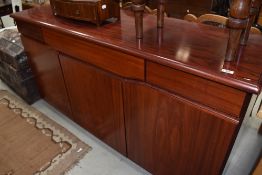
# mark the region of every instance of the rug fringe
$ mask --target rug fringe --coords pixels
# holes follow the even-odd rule
[[[92,149],[92,147],[90,147],[86,150],[85,151],[85,152],[80,155],[79,156],[70,166],[66,168],[64,172],[61,173],[61,175],[68,175],[68,174],[72,169],[78,165],[79,165],[80,160],[82,160],[83,159],[86,154],[87,156],[87,152],[88,154]]]

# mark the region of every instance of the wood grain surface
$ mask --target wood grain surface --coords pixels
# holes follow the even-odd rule
[[[127,81],[124,86],[125,98],[125,110],[126,132],[128,157],[155,175],[188,174],[211,175],[218,175],[222,169],[224,161],[230,148],[231,141],[234,137],[238,122],[227,118],[226,117],[195,105],[189,102],[170,94],[151,87],[142,83],[131,82]]]
[[[46,44],[59,52],[60,66],[57,62],[58,58],[53,51],[51,56],[47,53],[46,58],[55,60],[50,67],[55,66],[59,72],[61,66],[74,120],[97,137],[149,171],[157,175],[182,174],[220,174],[222,171],[231,149],[250,100],[252,93],[259,93],[261,88],[262,59],[260,59],[260,52],[262,44],[262,38],[255,36],[250,36],[249,45],[245,47],[240,47],[238,58],[235,62],[224,62],[224,57],[229,34],[227,29],[222,29],[211,26],[186,22],[181,20],[165,18],[165,24],[163,29],[157,29],[156,25],[157,17],[152,15],[144,15],[143,40],[136,38],[133,12],[121,11],[121,20],[114,23],[109,23],[99,27],[86,22],[79,22],[53,16],[51,12],[50,6],[43,6],[11,15],[19,22],[19,29],[24,35],[29,36],[30,30],[36,28],[38,33],[32,37],[32,42],[28,40],[26,47],[32,50],[45,51]],[[35,39],[43,37],[38,44]]]
[[[103,141],[124,155],[126,155],[125,136],[124,124],[122,90],[122,86],[121,81],[117,78],[110,75],[104,72],[82,62],[76,60],[71,57],[61,54],[59,55],[63,71],[65,77],[65,81],[68,91],[72,109],[73,117],[76,122]]]
[[[54,31],[43,29],[43,33],[46,43],[47,43],[54,48],[62,52],[82,60],[83,61],[93,64],[99,67],[112,72],[126,78],[144,80],[144,60],[135,57],[124,53],[119,52],[97,45],[94,43],[89,43],[84,41],[79,38],[74,37],[63,34],[58,33]]]
[[[25,25],[24,26],[22,21],[20,25],[20,21],[18,21],[16,22],[19,32],[28,37],[32,38],[41,42],[44,42],[44,37],[43,39],[42,31],[41,27],[31,23],[28,23]]]
[[[113,17],[119,18],[119,4],[115,1],[106,0],[92,1],[81,1],[83,0],[77,1],[57,0],[50,0],[50,4],[53,9],[53,11],[54,15],[81,20],[85,21],[89,21],[92,22],[97,25],[100,25],[103,21]],[[106,5],[106,8],[102,8],[102,5]]]
[[[137,40],[135,36],[135,29],[133,13],[126,11],[121,11],[121,20],[115,23],[109,23],[97,28],[96,26],[86,22],[79,22],[65,19],[53,16],[51,12],[50,6],[42,6],[41,8],[37,8],[26,10],[12,15],[16,21],[20,21],[34,23],[44,28],[48,28],[72,36],[76,36],[90,42],[94,42],[98,45],[122,52],[169,66],[214,81],[245,91],[255,93],[259,93],[261,88],[262,59],[260,59],[260,52],[262,44],[262,37],[254,35],[250,37],[246,47],[241,47],[238,55],[236,61],[229,63],[224,63],[227,43],[229,33],[227,29],[222,29],[207,25],[190,23],[186,21],[170,18],[165,18],[165,24],[162,30],[156,28],[156,16],[152,15],[144,15],[144,32],[143,40]],[[234,74],[227,74],[222,72],[223,68],[234,71]],[[66,44],[73,44],[71,43],[63,43]]]
[[[239,117],[245,98],[246,94],[245,92],[211,81],[203,78],[197,77],[197,76],[180,71],[172,69],[171,68],[150,62],[147,62],[147,69],[146,78],[147,82],[152,83],[152,84],[168,90],[172,92],[180,95],[197,102],[203,104],[237,118]]]
[[[72,117],[71,110],[66,89],[64,82],[63,76],[58,56],[58,52],[54,50],[49,46],[27,37],[22,35],[21,38],[26,52],[30,58],[30,64],[36,77],[37,84],[41,95],[47,102],[54,106],[59,110],[70,117]]]

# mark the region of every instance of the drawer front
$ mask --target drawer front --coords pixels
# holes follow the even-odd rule
[[[165,89],[173,92],[186,98],[205,105],[210,107],[216,110],[230,115],[237,118],[239,117],[241,110],[243,104],[245,99],[246,93],[242,91],[214,82],[200,77],[177,70],[151,62],[147,62],[147,69],[146,78],[148,82],[155,85]]]
[[[16,22],[19,32],[25,36],[26,36],[30,38],[35,39],[39,41],[44,42],[43,35],[42,36],[42,31],[41,27],[34,24],[21,21],[16,21]]]
[[[90,63],[105,70],[112,72],[120,76],[127,78],[140,80],[144,80],[144,60],[112,49],[97,45],[97,44],[86,41],[80,38],[50,30],[46,29],[43,29],[43,32],[46,43],[47,43],[54,48],[66,54],[79,59],[85,62]]]
[[[92,21],[97,20],[97,14],[96,3],[75,3],[63,1],[54,1],[54,7],[53,7],[56,14],[59,15],[66,17],[72,18],[85,20]]]

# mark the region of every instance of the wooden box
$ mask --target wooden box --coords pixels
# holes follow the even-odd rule
[[[14,81],[14,80],[10,75],[5,72],[0,71],[0,76],[2,81],[4,82],[24,100],[29,104],[31,104],[35,102],[40,99],[40,96],[36,85],[35,78],[34,76],[30,77],[21,81]]]
[[[104,21],[111,18],[115,18],[119,19],[120,15],[120,9],[119,4],[117,1],[111,0],[50,0],[51,7],[54,15],[65,17],[79,20],[88,21],[96,24],[99,25]]]
[[[20,35],[16,29],[7,29],[0,33],[0,60],[1,62],[5,62],[7,63],[16,69],[20,70],[22,69],[26,69],[29,67],[27,57],[24,51],[24,50],[23,46],[21,42]]]

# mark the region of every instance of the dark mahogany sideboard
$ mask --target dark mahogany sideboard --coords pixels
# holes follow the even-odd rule
[[[165,19],[165,25],[163,29],[156,29],[156,16],[144,15],[144,40],[136,40],[133,14],[126,11],[121,11],[121,20],[115,23],[111,23],[98,27],[86,22],[80,22],[52,16],[50,6],[43,6],[16,13],[12,15],[16,22],[33,69],[37,76],[37,81],[43,98],[48,102],[67,115],[73,120],[106,143],[136,163],[155,175],[189,174],[210,175],[221,174],[237,134],[252,95],[260,92],[261,86],[262,61],[261,57],[262,37],[255,35],[251,35],[246,47],[240,49],[237,61],[229,63],[224,63],[224,59],[228,37],[228,30],[206,25],[191,23],[176,19]],[[233,74],[223,72],[226,71],[234,71]]]

